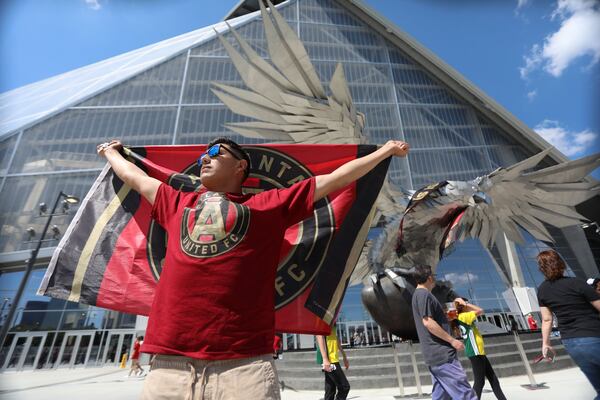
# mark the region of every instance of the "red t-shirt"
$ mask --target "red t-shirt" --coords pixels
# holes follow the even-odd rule
[[[274,282],[285,230],[313,214],[315,179],[310,178],[285,189],[274,189],[253,195],[219,194],[203,190],[198,193],[182,193],[165,184],[160,184],[151,215],[166,231],[168,236],[166,256],[160,278],[156,289],[142,350],[147,353],[172,354],[210,360],[242,358],[272,353],[274,331]]]

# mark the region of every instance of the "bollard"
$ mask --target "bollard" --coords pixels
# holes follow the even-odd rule
[[[120,367],[121,368],[123,369],[126,368],[127,361],[128,357],[128,354],[126,353],[124,353],[121,360]]]
[[[396,343],[392,341],[392,346],[394,353],[394,360],[395,364],[398,383],[399,387],[400,395],[402,398],[405,394],[401,370],[399,362],[398,352]]]
[[[410,357],[417,388],[417,394],[405,394],[405,390],[403,385],[398,356],[395,344],[394,345],[394,355],[396,366],[397,377],[399,382],[400,393],[399,397],[398,395],[394,396],[395,399],[401,399],[405,398],[416,399],[423,399],[431,397],[429,394],[424,394],[422,390],[421,382],[419,374],[417,362],[412,340],[402,341],[402,343],[407,344],[410,353]]]
[[[543,383],[538,384],[535,379],[524,349],[518,333],[516,329],[513,329],[512,331],[516,345],[524,366],[526,370],[530,383],[528,384],[522,384],[521,387],[530,390],[547,389],[548,387]]]

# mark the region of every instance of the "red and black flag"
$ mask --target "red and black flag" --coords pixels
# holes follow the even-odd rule
[[[53,256],[38,293],[44,295],[140,315],[149,315],[155,287],[160,276],[168,239],[163,228],[151,218],[151,204],[122,182],[107,165],[91,188]],[[350,277],[367,236],[374,204],[385,178],[389,163],[387,159],[358,181],[316,203],[312,217],[289,229],[297,244],[282,249],[274,290],[276,301],[276,332],[327,334],[341,303]],[[329,173],[346,162],[373,152],[378,147],[371,145],[244,145],[251,159],[250,176],[244,183],[244,191],[249,193],[289,186],[308,177]],[[182,191],[196,191],[200,185],[197,157],[205,150],[205,146],[156,146],[125,148],[123,154],[150,175]]]

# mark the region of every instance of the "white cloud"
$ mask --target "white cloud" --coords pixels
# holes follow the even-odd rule
[[[102,6],[101,5],[99,0],[85,0],[85,3],[93,10],[100,10]]]
[[[515,12],[518,14],[520,10],[526,6],[529,2],[529,0],[518,0],[517,2],[517,6]]]
[[[533,90],[527,93],[527,97],[530,102],[534,100],[537,95],[537,90]]]
[[[541,68],[552,76],[559,77],[568,66],[575,60],[581,57],[588,56],[592,58],[590,65],[596,64],[600,59],[600,3],[595,0],[558,0],[557,5],[552,14],[552,20],[557,19],[561,21],[559,30],[546,36],[542,45],[535,44],[524,58],[525,65],[519,69],[522,78],[527,78],[528,74],[537,69]]]
[[[455,285],[466,285],[470,283],[475,282],[478,280],[478,276],[469,272],[465,272],[467,273],[460,273],[462,274],[454,273],[449,273],[444,275],[444,279],[451,282]]]
[[[579,132],[570,131],[560,126],[557,121],[548,120],[544,120],[533,129],[550,143],[566,155],[569,156],[573,156],[584,151],[588,148],[593,147],[599,135],[587,129]]]

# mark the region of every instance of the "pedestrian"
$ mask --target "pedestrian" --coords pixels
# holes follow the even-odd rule
[[[600,295],[583,280],[563,276],[566,266],[557,251],[547,250],[538,254],[537,259],[540,270],[546,279],[541,283],[538,289],[538,299],[542,316],[542,356],[547,357],[553,357],[554,351],[550,342],[550,333],[552,329],[553,312],[556,316],[561,336],[561,340],[567,352],[592,384],[597,393],[596,400],[600,400]]]
[[[201,187],[196,192],[181,192],[151,177],[120,154],[121,144],[117,139],[97,147],[100,156],[106,157],[116,175],[126,184],[148,201],[153,219],[164,228],[169,239],[161,275],[156,287],[142,352],[157,353],[142,390],[141,399],[174,399],[202,397],[206,391],[214,398],[241,399],[280,399],[280,392],[272,355],[274,330],[274,283],[280,250],[286,229],[313,215],[315,202],[361,178],[385,159],[392,156],[405,157],[410,147],[404,142],[390,141],[368,155],[348,162],[331,173],[309,178],[293,184],[289,188],[268,190],[255,194],[242,194],[242,184],[249,174],[250,158],[241,146],[227,138],[218,138],[209,143],[206,152],[199,157]],[[237,233],[230,232],[235,227]]]
[[[467,303],[464,305],[456,303],[457,316],[455,320],[451,321],[463,341],[465,348],[465,355],[468,357],[472,367],[474,378],[473,389],[480,400],[486,377],[488,380],[497,399],[502,400],[507,400],[500,386],[499,381],[485,352],[483,338],[476,325],[477,317],[484,314],[484,310],[473,304]]]
[[[139,362],[141,345],[143,340],[143,336],[138,336],[135,341],[133,347],[133,352],[131,356],[131,367],[128,376],[129,378],[133,374],[141,376],[145,373],[144,369],[141,366]]]
[[[537,330],[538,328],[537,322],[531,313],[529,313],[527,317],[527,319],[528,325],[530,330]]]
[[[281,357],[283,346],[282,334],[277,332],[274,336],[273,345],[273,359],[278,359]]]
[[[318,346],[317,353],[317,363],[321,365],[325,378],[325,391],[324,400],[345,400],[350,390],[350,385],[340,365],[339,358],[339,352],[342,356],[345,369],[348,370],[349,364],[347,357],[342,347],[340,346],[336,331],[335,323],[331,328],[331,332],[327,337],[321,336],[316,336]]]
[[[424,361],[431,373],[433,385],[432,394],[432,399],[454,400],[476,400],[477,396],[469,384],[465,371],[457,358],[456,351],[463,351],[465,347],[462,342],[451,336],[448,319],[439,301],[430,293],[435,284],[435,279],[429,266],[419,265],[414,268],[413,275],[416,281],[417,285],[412,298],[412,311]],[[453,300],[464,307],[465,303],[461,297]]]

